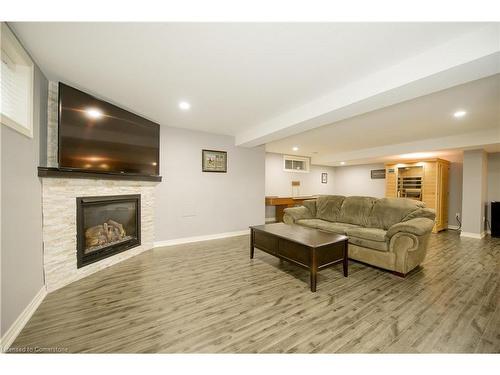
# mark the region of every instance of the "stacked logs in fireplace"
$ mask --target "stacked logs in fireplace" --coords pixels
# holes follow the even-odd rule
[[[140,207],[140,195],[81,197],[76,198],[77,215],[76,219],[77,233],[77,268],[79,268],[137,246],[141,245]]]
[[[128,239],[132,237],[127,235],[125,229],[124,230],[123,225],[113,220],[110,219],[100,225],[97,225],[86,229],[85,233],[86,251],[93,251],[113,243],[120,242]]]

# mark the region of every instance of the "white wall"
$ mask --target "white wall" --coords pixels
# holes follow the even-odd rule
[[[39,144],[40,128],[46,127],[47,115],[47,88],[48,82],[41,71],[35,66],[34,85],[34,105],[33,138],[29,138],[5,126],[1,125],[1,227],[1,335],[3,336],[44,285],[43,272],[41,192],[41,185],[37,175],[40,148]]]
[[[292,189],[291,182],[297,180],[301,182],[298,195],[306,196],[310,195],[329,194],[333,194],[334,178],[334,167],[311,165],[309,173],[301,173],[285,172],[283,169],[283,155],[275,153],[266,153],[265,160],[265,196],[292,196]],[[266,218],[271,218],[275,217],[275,207],[268,206],[266,209]],[[327,173],[327,184],[321,182],[321,173]]]
[[[487,194],[488,206],[487,210],[488,212],[488,219],[491,224],[491,206],[488,204],[492,201],[500,201],[500,152],[498,153],[494,153],[488,154],[488,190]]]
[[[482,235],[485,230],[485,224],[483,220],[485,216],[485,210],[487,198],[487,176],[488,172],[487,165],[488,158],[484,150],[480,149],[478,150],[469,150],[464,152],[463,173],[463,189],[462,212],[462,235],[470,234],[475,236]]]
[[[155,242],[188,237],[244,230],[250,225],[262,224],[264,220],[264,176],[265,152],[263,147],[251,148],[235,147],[233,137],[217,135],[177,128],[162,126],[160,130],[161,134],[160,158],[160,173],[164,180],[156,187],[155,228]],[[202,149],[224,150],[228,152],[228,173],[202,173]]]
[[[337,167],[335,168],[334,189],[334,194],[348,196],[370,196],[380,198],[385,197],[385,179],[371,179],[371,170],[376,169],[383,169],[385,168],[384,164],[369,164],[367,165],[345,166]]]
[[[463,162],[450,162],[449,179],[448,214],[448,225],[454,227],[458,227],[459,223],[456,219],[456,214],[458,213],[462,215],[462,194],[463,174]]]
[[[300,186],[299,191],[302,196],[321,194],[333,194],[333,177],[334,167],[311,165],[309,173],[293,172],[287,172],[283,170],[283,155],[275,153],[266,153],[265,162],[265,196],[292,196],[292,190],[291,181],[300,181]],[[326,184],[321,183],[321,173],[328,173],[328,178]]]

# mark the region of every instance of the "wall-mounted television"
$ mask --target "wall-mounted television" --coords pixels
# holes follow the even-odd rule
[[[59,82],[58,140],[58,147],[59,169],[65,169],[95,172],[120,173],[153,176],[159,176],[159,142],[160,125],[65,84]]]

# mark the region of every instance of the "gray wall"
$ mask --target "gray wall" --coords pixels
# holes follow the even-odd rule
[[[245,230],[250,225],[262,224],[264,220],[264,166],[265,152],[263,147],[253,148],[234,147],[234,137],[217,135],[177,128],[161,126],[161,154],[160,167],[163,180],[156,188],[155,205],[155,241],[161,241],[180,238]],[[202,173],[201,168],[202,149],[225,150],[228,154],[228,173]]]
[[[292,196],[292,190],[291,181],[297,180],[301,182],[299,193],[304,196],[310,195],[327,194],[333,194],[334,178],[334,167],[311,165],[309,173],[301,173],[285,172],[283,169],[283,155],[275,153],[266,153],[265,160],[265,196]],[[275,206],[268,206],[266,209],[266,218],[275,218]],[[328,173],[326,184],[321,183],[321,173]]]
[[[458,227],[459,223],[456,219],[456,214],[458,213],[462,216],[462,202],[463,170],[463,164],[461,160],[459,161],[451,161],[450,166],[449,175],[449,179],[448,218],[448,222],[449,226],[453,226]]]
[[[1,232],[1,335],[3,336],[12,324],[40,290],[44,284],[43,273],[41,191],[41,185],[37,175],[37,167],[39,163],[39,149],[40,127],[45,128],[47,119],[47,80],[39,69],[35,66],[34,89],[34,104],[33,139],[29,138],[1,124]]]
[[[296,173],[283,171],[283,155],[275,153],[266,153],[265,168],[266,179],[265,180],[265,192],[266,196],[292,196],[292,189],[291,182],[297,180],[301,182],[299,190],[300,195],[333,194],[333,179],[334,167],[311,165],[309,173],[298,172]],[[328,173],[327,184],[321,183],[321,173]]]
[[[464,152],[463,165],[463,190],[462,213],[462,231],[470,233],[479,234],[484,233],[484,224],[483,219],[485,216],[485,210],[487,198],[487,180],[488,176],[487,163],[487,154],[482,150],[472,150]]]
[[[491,224],[491,208],[488,204],[492,201],[500,201],[500,152],[498,153],[494,153],[488,154],[488,190],[487,194],[488,206],[488,219]]]
[[[334,193],[340,195],[351,196],[355,195],[360,196],[371,196],[381,198],[385,196],[385,179],[371,179],[371,169],[383,169],[385,168],[384,164],[370,164],[368,165],[344,166],[335,168],[334,189]]]

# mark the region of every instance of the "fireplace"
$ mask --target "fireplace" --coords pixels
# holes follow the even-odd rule
[[[140,245],[141,243],[140,210],[141,204],[140,195],[122,195],[118,196],[76,197],[77,207],[77,269],[89,264]]]

